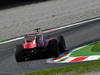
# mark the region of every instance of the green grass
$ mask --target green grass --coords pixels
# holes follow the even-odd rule
[[[92,50],[92,51],[96,52],[94,51],[99,52],[100,52],[100,42],[96,42],[93,47]]]
[[[95,44],[93,45],[88,45],[72,53],[71,56],[85,56],[96,55],[100,55],[100,51],[98,50],[99,51],[95,50],[93,52],[92,48],[93,50],[94,46],[96,47]],[[100,46],[100,45],[99,44],[99,46]],[[96,48],[95,48],[95,49],[96,49]]]
[[[5,41],[7,40],[0,40],[0,43]]]
[[[74,64],[66,66],[62,68],[49,69],[40,71],[38,72],[25,73],[21,75],[78,75],[89,72],[100,71],[100,61],[94,61],[92,62],[87,62],[79,64]]]

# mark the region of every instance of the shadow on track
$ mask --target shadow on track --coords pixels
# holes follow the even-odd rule
[[[1,1],[0,2],[0,10],[2,10],[15,7],[21,6],[29,4],[31,4],[35,3],[33,4],[42,2],[51,1],[49,0],[3,0]]]

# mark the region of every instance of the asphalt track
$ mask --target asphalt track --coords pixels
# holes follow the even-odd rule
[[[95,17],[100,15],[100,1],[98,0],[78,0],[79,1],[73,0],[54,0],[52,1],[43,3],[33,4],[35,3],[28,5],[19,7],[15,7],[10,9],[0,10],[0,40],[8,39],[9,38],[18,36],[24,34],[24,33],[32,31],[35,27],[48,28],[59,26],[66,24],[75,23],[75,22],[90,18]],[[14,58],[14,47],[10,47],[4,46],[2,49],[0,46],[0,75],[14,75],[19,74],[25,72],[29,72],[41,70],[41,69],[54,68],[59,67],[66,66],[69,64],[48,64],[45,62],[45,58],[44,60],[31,61],[23,63],[17,63]],[[91,24],[90,22],[90,27],[88,23],[87,25],[89,26],[80,27],[76,28],[73,30],[68,31],[63,34],[66,38],[65,38],[69,49],[73,47],[75,47],[83,43],[85,43],[91,40],[99,39],[100,35],[99,33],[100,31],[100,25],[99,21],[97,21]],[[45,9],[45,11],[41,11],[44,9]],[[11,43],[10,45],[12,45]]]
[[[76,22],[87,19],[99,16],[100,14],[100,0],[76,0],[78,1],[74,0],[49,0],[44,2],[34,3],[34,2],[30,4],[22,5],[14,7],[7,9],[3,9],[1,10],[0,8],[0,40],[3,40],[22,35],[28,32],[32,32],[34,28],[40,27],[42,29],[52,28],[55,27],[67,24],[75,23]],[[25,0],[23,1],[28,1],[26,0]],[[15,1],[17,0],[13,0]],[[31,0],[27,0],[29,1]]]
[[[44,69],[53,68],[66,66],[69,64],[50,64],[46,63],[46,59],[39,60],[35,60],[26,62],[18,63],[15,61],[14,55],[15,51],[14,52],[14,47],[5,47],[1,49],[0,50],[0,75],[17,75],[24,72],[29,72],[38,71]],[[100,20],[98,20],[93,22],[87,23],[78,27],[67,30],[63,32],[64,37],[66,41],[67,48],[70,49],[75,47],[81,44],[85,44],[87,42],[95,40],[100,38]]]

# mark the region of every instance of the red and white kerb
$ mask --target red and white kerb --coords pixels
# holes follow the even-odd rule
[[[70,63],[81,62],[88,61],[99,60],[100,59],[100,55],[94,55],[92,56],[84,56],[74,57],[68,56],[70,57],[64,57],[66,58],[62,57],[64,58],[62,61],[62,58],[57,58],[59,59],[54,58],[56,59],[52,58],[47,61],[49,63],[53,62],[51,63]]]

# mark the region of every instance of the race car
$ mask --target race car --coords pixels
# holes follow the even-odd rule
[[[20,62],[32,59],[38,59],[45,58],[54,57],[58,57],[59,55],[60,54],[64,52],[66,47],[64,39],[62,35],[58,36],[55,37],[54,35],[54,37],[49,35],[50,36],[45,36],[42,32],[42,30],[40,33],[39,29],[35,29],[37,30],[36,33],[26,34],[24,37],[24,43],[21,44],[16,46],[15,58],[17,62]]]

